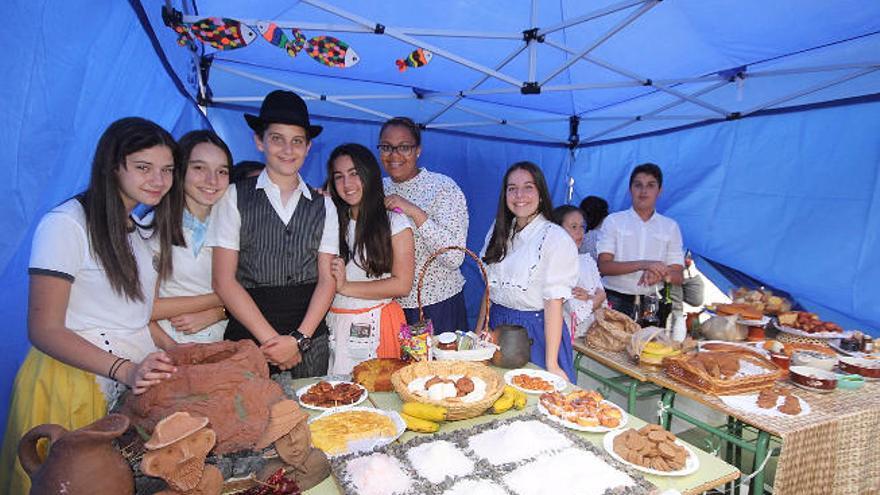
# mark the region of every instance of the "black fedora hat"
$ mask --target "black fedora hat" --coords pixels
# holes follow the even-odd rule
[[[270,123],[277,123],[295,125],[302,127],[307,131],[310,140],[321,134],[323,127],[310,124],[308,109],[303,99],[295,93],[291,91],[275,90],[268,94],[264,99],[261,106],[259,116],[243,114],[250,128],[260,135]]]

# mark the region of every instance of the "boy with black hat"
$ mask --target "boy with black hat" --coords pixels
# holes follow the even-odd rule
[[[294,378],[326,375],[329,356],[328,331],[323,319],[335,294],[335,283],[330,268],[331,262],[338,254],[338,216],[333,202],[304,183],[299,173],[310,148],[312,139],[322,131],[322,127],[311,125],[305,102],[293,92],[276,90],[265,97],[258,116],[245,114],[246,121],[253,131],[256,147],[264,154],[266,167],[258,176],[232,184],[218,204],[209,229],[208,244],[213,246],[213,286],[230,313],[225,338],[231,340],[253,339],[257,342],[269,362],[282,370],[291,369]]]

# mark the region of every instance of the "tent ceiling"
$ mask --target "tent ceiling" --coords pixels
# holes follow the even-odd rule
[[[292,89],[314,100],[310,105],[314,114],[380,122],[392,115],[407,115],[428,127],[510,139],[524,139],[563,145],[571,142],[569,120],[576,116],[580,124],[576,143],[582,145],[712,120],[734,118],[760,111],[875,94],[880,90],[880,3],[855,0],[828,2],[821,0],[722,0],[710,2],[699,0],[497,1],[455,0],[444,2],[386,0],[381,2],[321,0],[243,2],[224,0],[179,0],[166,2],[189,22],[213,16],[236,19],[252,27],[269,20],[287,31],[297,26],[307,38],[326,34],[343,40],[356,50],[361,61],[345,70],[317,64],[302,52],[295,58],[259,37],[245,48],[220,51],[198,42],[194,53],[175,44],[176,34],[162,23],[161,2],[141,2],[163,51],[182,81],[197,98],[200,75],[212,103],[258,107],[263,95],[275,88]],[[394,62],[419,47],[432,51],[433,58],[428,65],[399,72]],[[210,59],[210,70],[200,72],[195,68]]]

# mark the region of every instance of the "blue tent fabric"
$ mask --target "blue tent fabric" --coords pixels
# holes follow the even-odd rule
[[[666,177],[659,210],[680,222],[687,246],[697,253],[788,292],[806,308],[845,326],[880,334],[880,266],[880,138],[880,3],[857,0],[718,0],[634,1],[625,6],[618,0],[536,2],[535,22],[530,21],[532,2],[454,0],[450,2],[322,0],[244,2],[225,0],[171,0],[171,7],[194,19],[209,16],[300,24],[306,36],[331,35],[348,42],[361,56],[360,64],[344,70],[320,65],[303,53],[294,59],[261,38],[239,50],[219,51],[198,43],[195,53],[176,45],[176,34],[162,23],[163,0],[95,1],[88,6],[56,0],[4,3],[3,55],[0,68],[8,81],[0,86],[0,112],[6,124],[0,131],[0,162],[6,172],[0,186],[0,319],[5,325],[0,366],[0,404],[7,404],[13,376],[26,350],[27,263],[33,229],[43,212],[85,187],[93,148],[102,130],[114,119],[135,114],[154,120],[178,135],[195,128],[212,127],[229,143],[236,160],[260,158],[241,112],[256,113],[263,95],[280,87],[301,91],[324,132],[316,141],[302,174],[312,186],[323,183],[325,161],[333,147],[348,140],[374,146],[384,117],[404,114],[425,125],[422,165],[455,178],[467,197],[471,219],[467,247],[478,250],[497,207],[501,176],[511,163],[528,159],[542,166],[557,205],[569,200],[569,179],[573,179],[572,202],[592,193],[607,198],[613,210],[628,207],[627,180],[632,167],[647,160],[661,164]],[[418,45],[440,50],[427,66],[400,73],[393,62],[416,48],[399,34],[409,29]],[[548,28],[563,22],[572,24],[534,41],[535,75],[529,74],[529,52],[522,31]],[[468,304],[474,312],[483,288],[476,267],[465,262]],[[574,152],[568,150],[572,116],[579,118]],[[522,94],[527,82],[541,83],[541,94]],[[373,22],[386,26],[386,34],[375,34]],[[498,70],[489,77],[473,67]],[[5,424],[6,407],[0,406],[0,424]],[[571,22],[592,12],[590,21]],[[346,26],[341,31],[313,26]],[[585,51],[590,61],[573,59]],[[208,91],[200,95],[200,76]],[[449,59],[461,56],[470,66]]]

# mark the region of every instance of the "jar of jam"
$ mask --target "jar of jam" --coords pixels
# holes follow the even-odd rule
[[[457,335],[452,332],[445,332],[437,335],[437,347],[438,349],[454,351],[458,350],[457,339]]]
[[[862,342],[862,352],[868,354],[873,353],[874,349],[874,345],[872,337],[868,335],[864,335]]]

